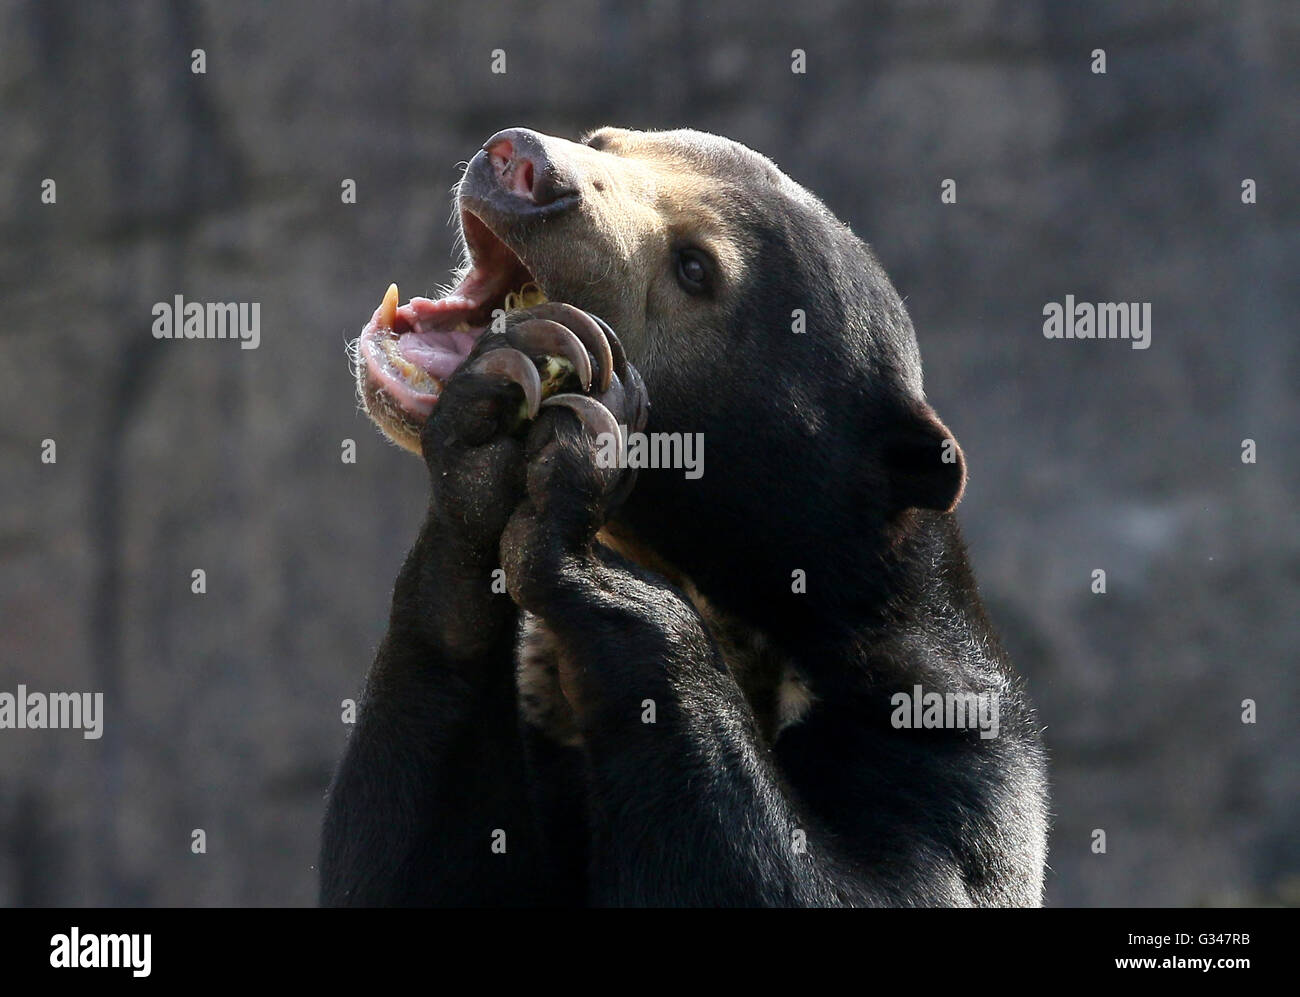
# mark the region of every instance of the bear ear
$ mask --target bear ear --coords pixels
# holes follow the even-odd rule
[[[966,467],[963,453],[951,433],[927,403],[910,400],[906,405],[903,417],[887,437],[884,454],[890,478],[893,503],[896,509],[921,508],[951,512],[960,500],[966,484]]]

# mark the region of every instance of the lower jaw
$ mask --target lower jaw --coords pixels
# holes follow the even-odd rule
[[[445,384],[445,379],[439,378],[402,356],[398,346],[399,335],[394,316],[390,312],[388,328],[367,328],[359,338],[357,359],[360,369],[363,403],[368,413],[378,422],[379,411],[392,418],[394,408],[401,413],[402,420],[415,435],[434,408]],[[528,308],[547,301],[547,296],[534,284],[528,284],[516,291],[507,292],[497,307],[507,312]],[[488,329],[486,325],[471,327],[462,321],[452,328],[442,331],[463,333],[473,337],[461,359],[462,365],[478,338]],[[381,423],[381,428],[391,436],[390,427]],[[375,404],[381,395],[385,404]]]
[[[363,397],[367,411],[373,415],[375,410],[374,400],[376,395],[381,395],[409,418],[421,423],[431,412],[442,389],[442,383],[422,371],[418,372],[429,382],[427,388],[417,387],[401,378],[381,373],[391,358],[386,355],[386,351],[375,339],[363,340],[361,345],[364,383]]]

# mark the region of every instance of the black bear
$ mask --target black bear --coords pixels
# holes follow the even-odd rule
[[[516,127],[494,135],[470,163],[456,195],[467,260],[454,288],[440,299],[387,297],[354,346],[364,408],[391,440],[422,455],[432,478],[428,516],[395,584],[389,629],[369,676],[361,713],[329,795],[321,858],[321,903],[332,905],[1040,905],[1047,822],[1045,763],[1038,724],[983,611],[953,512],[966,482],[963,453],[923,397],[919,355],[908,313],[871,251],[810,194],[749,148],[702,132],[599,129],[577,144]]]

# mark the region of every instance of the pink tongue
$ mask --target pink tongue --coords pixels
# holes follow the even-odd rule
[[[403,357],[442,382],[448,379],[465,358],[467,352],[460,352],[450,334],[407,332],[399,336],[398,349]]]

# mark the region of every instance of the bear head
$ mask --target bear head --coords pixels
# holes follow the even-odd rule
[[[825,624],[883,610],[897,589],[896,568],[922,556],[934,561],[934,536],[953,536],[945,520],[962,495],[966,474],[963,453],[924,398],[918,349],[907,311],[871,250],[818,200],[763,156],[727,138],[686,130],[650,132],[601,127],[577,143],[513,127],[493,135],[473,158],[457,188],[457,211],[466,263],[448,293],[422,307],[420,325],[384,334],[372,320],[357,345],[359,389],[366,411],[391,440],[413,451],[440,389],[497,311],[545,299],[566,302],[602,318],[614,329],[650,392],[649,434],[702,434],[704,473],[693,479],[674,469],[645,470],[608,529],[634,558],[689,580],[712,601],[759,626]]]

